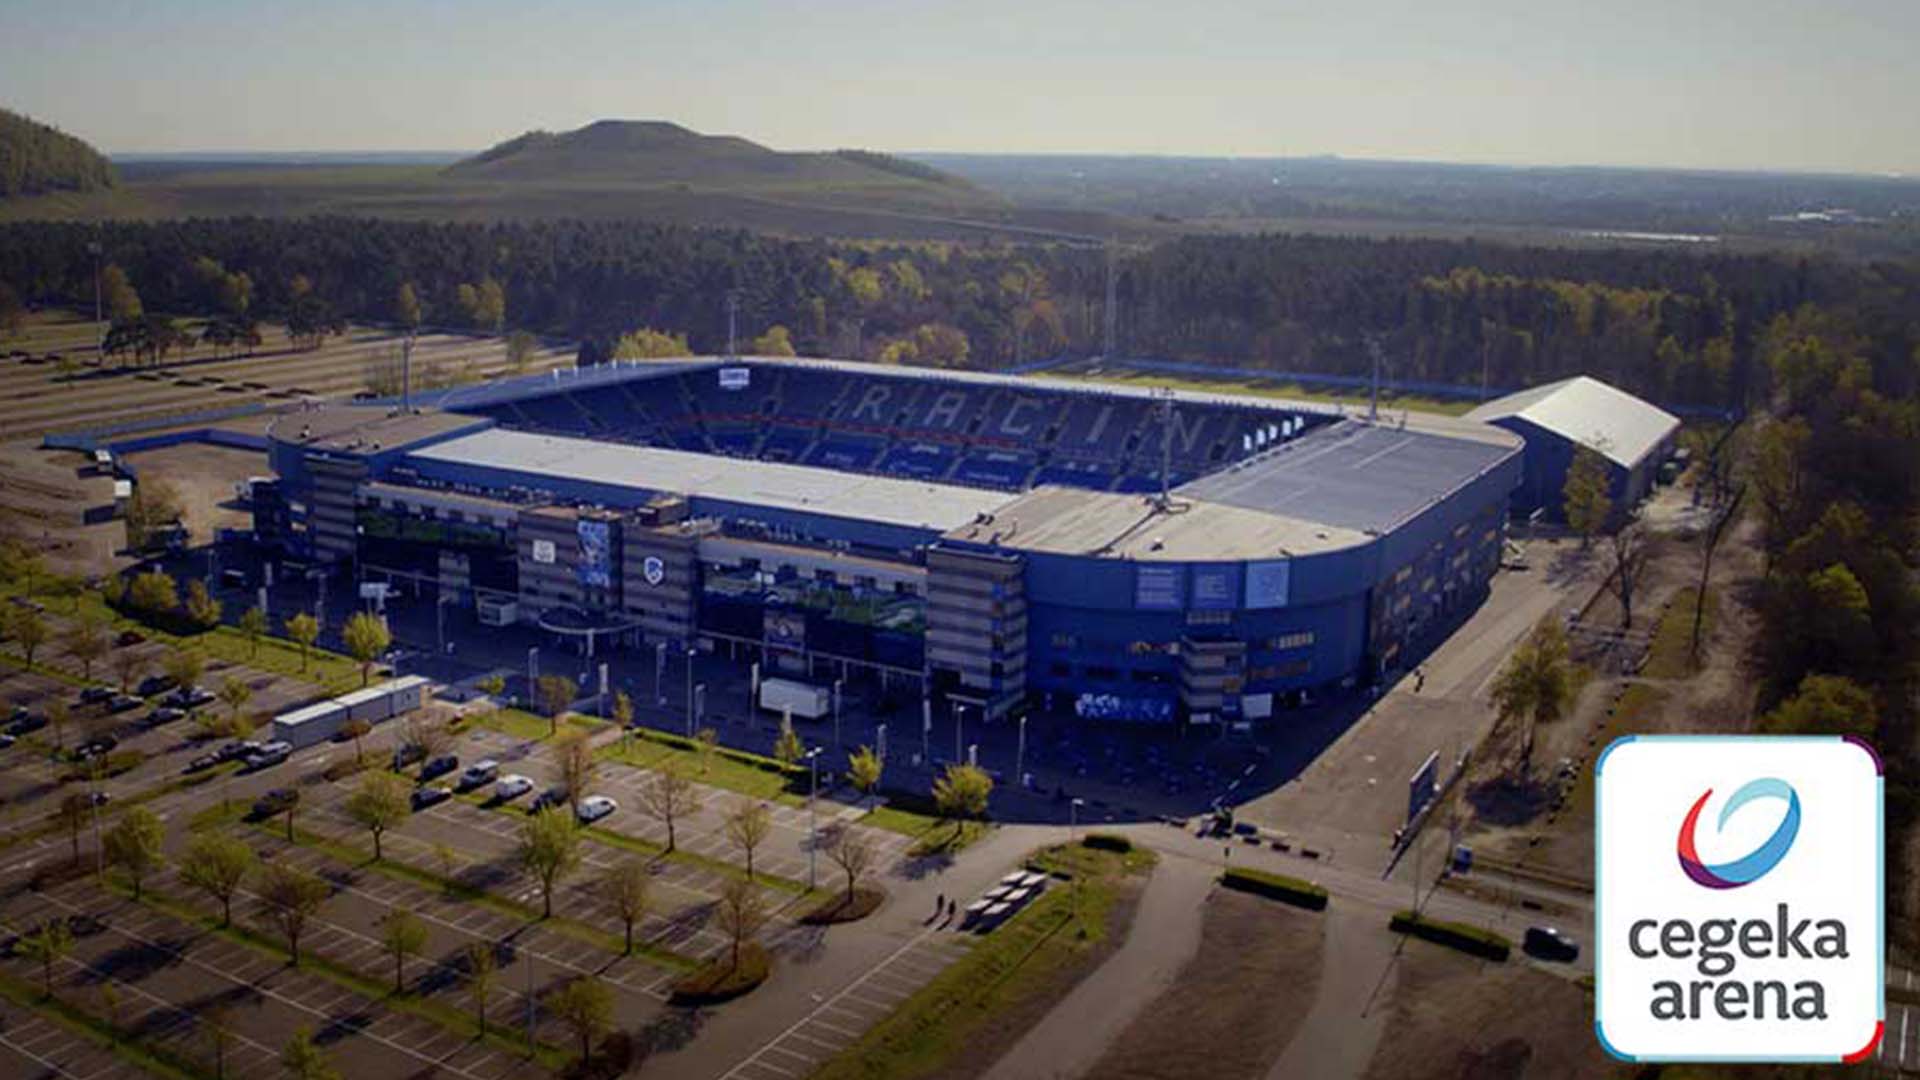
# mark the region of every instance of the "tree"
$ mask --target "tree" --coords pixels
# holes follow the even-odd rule
[[[509,368],[517,372],[525,370],[538,349],[538,339],[532,334],[524,330],[515,330],[506,336],[506,358]]]
[[[125,509],[125,522],[128,546],[137,552],[146,549],[158,530],[176,524],[181,517],[183,504],[178,493],[171,484],[158,477],[150,477],[136,483],[134,492]],[[170,600],[164,606],[153,610],[170,610],[178,600]]]
[[[372,834],[375,850],[374,861],[379,862],[383,859],[382,839],[385,831],[404,820],[409,810],[408,798],[404,782],[394,774],[382,771],[364,773],[358,787],[345,801],[345,811],[354,822]]]
[[[256,606],[248,608],[238,619],[236,625],[248,643],[250,658],[256,657],[260,638],[268,632],[269,626],[266,613]]]
[[[863,832],[843,823],[829,837],[825,849],[829,858],[840,867],[847,880],[846,896],[851,899],[860,878],[868,872],[877,856],[877,850],[870,836]]]
[[[684,768],[676,759],[666,759],[638,786],[642,810],[664,823],[670,836],[666,851],[672,853],[677,847],[676,823],[678,819],[693,814],[700,808],[700,797],[697,787],[685,773]]]
[[[151,618],[166,614],[180,605],[175,581],[171,575],[159,570],[151,570],[135,575],[127,589],[127,604],[137,612]]]
[[[718,741],[718,733],[713,727],[704,727],[695,732],[695,747],[701,775],[706,775],[710,772]]]
[[[1759,730],[1771,734],[1840,735],[1871,737],[1878,731],[1879,713],[1873,693],[1862,685],[1842,676],[1810,674],[1803,678],[1794,695],[1760,718]]]
[[[498,698],[505,693],[506,679],[501,673],[495,672],[487,675],[478,681],[477,685],[481,692],[492,698]]]
[[[199,1030],[213,1054],[216,1080],[224,1080],[227,1051],[236,1039],[227,1005],[216,1003],[198,1008]]]
[[[357,612],[347,620],[342,630],[342,637],[348,652],[360,665],[363,676],[363,687],[369,683],[372,664],[391,646],[391,634],[385,622],[379,617],[369,612]]]
[[[419,955],[426,947],[428,940],[428,929],[410,910],[398,907],[389,910],[378,922],[381,945],[393,959],[395,966],[394,993],[401,993],[404,987],[404,965],[407,958]]]
[[[242,679],[229,675],[223,681],[217,693],[220,700],[229,710],[230,722],[234,727],[237,735],[240,713],[250,700],[253,692],[251,687]]]
[[[543,711],[550,717],[550,736],[557,732],[557,722],[560,715],[568,708],[578,695],[578,686],[570,677],[548,674],[537,679],[536,692]]]
[[[634,721],[635,711],[631,697],[624,690],[616,690],[611,707],[611,718],[623,731],[631,727]]]
[[[883,761],[871,747],[863,746],[849,755],[847,777],[852,786],[870,798],[877,790],[883,774]]]
[[[118,688],[123,693],[129,692],[134,684],[141,679],[149,667],[149,661],[146,655],[129,646],[121,648],[113,653],[110,665],[118,681]]]
[[[1550,615],[1540,622],[1516,650],[1495,680],[1492,692],[1497,718],[1503,723],[1517,720],[1524,725],[1520,763],[1523,774],[1529,770],[1535,734],[1538,726],[1556,721],[1570,704],[1571,676],[1566,638],[1558,623]]]
[[[195,833],[179,863],[180,877],[191,886],[204,892],[222,907],[221,926],[231,924],[231,905],[234,897],[257,864],[257,859],[251,847],[239,839],[216,832]]]
[[[205,658],[196,652],[178,646],[168,653],[162,663],[162,670],[178,686],[184,690],[195,686],[206,668]]]
[[[47,624],[39,613],[28,607],[15,608],[10,627],[11,635],[20,647],[27,667],[32,668],[35,654],[47,641],[51,632]]]
[[[281,811],[284,816],[287,842],[291,843],[295,842],[295,820],[298,808],[302,798],[299,789],[288,789],[286,793]]]
[[[84,616],[70,628],[64,642],[68,654],[83,665],[83,679],[90,682],[92,666],[106,655],[111,646],[111,640],[104,622],[95,616]]]
[[[394,307],[394,317],[404,331],[410,334],[416,333],[423,321],[424,309],[418,296],[413,282],[407,281],[400,284],[396,292]]]
[[[748,880],[754,879],[754,852],[769,836],[772,825],[771,815],[765,804],[746,797],[739,797],[725,814],[724,830],[730,843],[743,853]]]
[[[41,966],[43,977],[43,997],[52,998],[51,978],[53,965],[71,951],[74,943],[72,932],[65,918],[49,917],[38,924],[37,928],[20,939],[19,946],[23,954]]]
[[[672,334],[642,327],[621,336],[613,347],[612,359],[638,359],[680,357],[692,355],[692,350],[685,336]]]
[[[796,766],[805,754],[804,744],[792,726],[790,715],[783,717],[781,728],[773,749],[775,758],[789,768]]]
[[[588,732],[571,729],[554,740],[552,747],[556,768],[566,789],[569,806],[577,815],[580,801],[589,794],[596,777],[598,765]]]
[[[497,966],[493,946],[489,943],[473,943],[468,946],[465,955],[465,979],[469,997],[473,1004],[477,1026],[483,1038],[486,1033],[488,1003],[495,979]]]
[[[738,968],[741,945],[756,936],[771,918],[771,912],[758,886],[742,878],[730,878],[722,888],[715,911],[716,919],[722,932],[728,935],[731,944],[730,961],[732,967]]]
[[[598,976],[585,975],[576,977],[548,995],[547,1009],[580,1037],[582,1049],[581,1060],[585,1063],[590,1057],[592,1040],[611,1026],[613,1014],[613,996],[607,985]]]
[[[340,1080],[340,1073],[313,1039],[311,1029],[303,1025],[295,1031],[283,1049],[280,1060],[283,1068],[293,1080]]]
[[[401,721],[400,745],[418,748],[422,757],[429,760],[444,755],[452,747],[452,735],[445,726],[435,723],[426,714],[413,714]]]
[[[144,881],[160,864],[164,827],[158,817],[144,806],[134,806],[121,815],[118,821],[103,837],[105,855],[108,862],[121,868],[130,880],[136,902],[140,898]]]
[[[517,852],[518,862],[539,880],[543,899],[543,917],[551,917],[553,892],[559,880],[576,868],[581,860],[579,827],[573,814],[559,807],[547,807],[524,821]]]
[[[1594,445],[1581,445],[1576,449],[1563,487],[1564,513],[1568,525],[1581,537],[1583,550],[1604,529],[1613,512],[1610,469],[1604,453],[1604,439]]]
[[[1633,619],[1633,600],[1641,587],[1650,556],[1651,538],[1645,527],[1637,521],[1627,521],[1608,535],[1608,549],[1612,584],[1622,609],[1622,628],[1631,628]]]
[[[985,814],[993,786],[992,778],[983,770],[975,766],[960,764],[948,765],[940,777],[933,784],[932,793],[936,806],[942,816],[950,820],[964,818],[979,818]]]
[[[77,864],[80,858],[80,836],[86,825],[93,808],[92,802],[87,795],[75,792],[63,797],[56,812],[60,824],[68,831],[73,861]]]
[[[298,968],[300,959],[299,942],[305,927],[330,895],[328,884],[318,878],[287,864],[269,862],[265,867],[258,892],[258,905],[262,916],[275,924],[286,940],[292,966]]]
[[[71,720],[70,706],[65,700],[57,698],[47,704],[45,711],[49,726],[55,739],[55,751],[64,750],[64,733]]]
[[[624,953],[631,954],[633,947],[633,931],[635,924],[643,919],[649,907],[651,878],[646,868],[639,860],[630,858],[613,866],[601,880],[601,892],[623,923],[625,931]]]
[[[1699,663],[1705,604],[1709,591],[1712,565],[1715,553],[1728,527],[1736,520],[1747,488],[1743,484],[1733,490],[1731,497],[1716,504],[1706,528],[1701,531],[1698,550],[1700,571],[1694,598],[1694,608],[1691,625],[1689,657],[1696,667]]]
[[[144,312],[140,297],[133,287],[125,271],[116,264],[108,264],[101,273],[100,286],[109,319],[114,323],[129,323],[141,318]]]
[[[341,727],[340,734],[352,739],[355,749],[355,757],[356,763],[364,763],[362,739],[372,731],[372,725],[364,719],[349,720]]]
[[[788,357],[796,355],[788,328],[777,324],[749,342],[749,355],[766,356],[784,356]]]
[[[316,618],[308,613],[302,612],[287,618],[284,624],[287,637],[297,645],[300,652],[302,673],[307,669],[309,651],[319,635],[319,624]]]

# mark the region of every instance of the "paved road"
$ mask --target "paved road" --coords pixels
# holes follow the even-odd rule
[[[1133,1018],[1171,984],[1198,949],[1206,900],[1216,878],[1213,868],[1188,858],[1162,860],[1149,880],[1126,941],[993,1065],[983,1080],[1045,1080],[1077,1076],[1090,1068]]]

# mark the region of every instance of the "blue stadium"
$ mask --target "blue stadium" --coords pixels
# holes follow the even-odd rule
[[[373,580],[414,581],[492,625],[522,624],[580,651],[703,648],[796,680],[847,677],[915,687],[932,708],[997,718],[1036,707],[1119,723],[1283,721],[1289,707],[1390,674],[1483,597],[1500,559],[1507,502],[1522,480],[1522,437],[1490,424],[1435,415],[1373,420],[1326,405],[806,359],[646,361],[551,373],[447,393],[430,407],[334,406],[281,416],[269,436],[278,483],[256,493],[256,533],[288,557]]]

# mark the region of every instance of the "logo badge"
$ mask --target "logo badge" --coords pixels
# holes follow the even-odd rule
[[[1596,763],[1595,1019],[1599,1039],[1614,1056],[1634,1061],[1848,1062],[1872,1056],[1884,1029],[1884,855],[1881,762],[1865,742],[1837,737],[1627,737],[1610,745]]]
[[[642,567],[644,577],[648,584],[658,586],[664,580],[665,570],[663,561],[658,556],[649,556],[644,559]]]

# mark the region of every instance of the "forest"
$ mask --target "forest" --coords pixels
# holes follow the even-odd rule
[[[12,111],[0,109],[0,198],[58,191],[89,191],[114,185],[114,172],[107,159],[86,142]]]
[[[285,320],[300,306],[366,322],[395,321],[399,287],[411,283],[425,325],[493,331],[510,327],[610,344],[640,327],[682,335],[700,352],[726,347],[728,294],[736,296],[741,341],[781,325],[799,352],[980,369],[1104,352],[1108,264],[1114,277],[1116,355],[1204,361],[1279,372],[1361,374],[1369,370],[1369,342],[1380,345],[1388,381],[1507,389],[1586,371],[1665,404],[1735,411],[1755,393],[1761,334],[1774,319],[1802,307],[1886,290],[1911,292],[1911,270],[1892,265],[1655,250],[1507,246],[1470,241],[1281,235],[1194,237],[1135,247],[851,243],[621,221],[444,224],[321,217],[295,220],[244,218],[100,224],[24,222],[0,226],[0,282],[27,304],[91,303],[97,241],[103,265],[118,267],[148,311]],[[231,309],[232,289],[204,271],[208,262],[249,282],[243,312]],[[463,295],[497,291],[498,305],[463,303]]]

